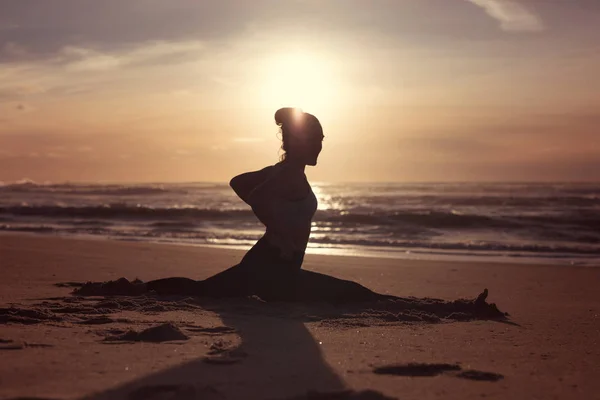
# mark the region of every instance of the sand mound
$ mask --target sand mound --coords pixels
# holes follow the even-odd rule
[[[104,341],[150,342],[161,343],[161,342],[183,340],[187,340],[190,338],[173,324],[168,323],[146,329],[139,332],[132,330],[120,335],[106,337]]]
[[[87,282],[79,287],[73,282],[69,282],[70,286],[76,287],[73,291],[74,294],[80,296],[133,296],[140,295],[147,292],[145,284],[139,280],[130,281],[125,278],[121,278],[115,281],[99,282]]]

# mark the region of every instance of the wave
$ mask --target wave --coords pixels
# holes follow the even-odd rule
[[[575,229],[600,230],[600,213],[591,211],[579,210],[568,214],[553,216],[490,216],[438,211],[416,212],[403,210],[399,211],[345,212],[336,210],[318,210],[313,221],[322,226],[339,227],[345,228],[373,226],[388,229],[395,227],[418,227],[424,229],[488,229],[492,228],[515,229],[570,227]],[[257,221],[251,209],[221,209],[190,207],[153,207],[120,203],[95,206],[23,205],[0,206],[0,217],[29,217],[62,218],[97,220],[145,220],[158,223],[157,228],[168,228],[164,221],[185,221],[190,224],[195,219],[201,222],[212,221],[230,222],[233,226],[238,223]]]
[[[192,218],[205,219],[232,219],[253,217],[252,211],[248,210],[222,210],[195,208],[194,207],[184,208],[172,207],[174,208],[158,208],[143,206],[120,204],[111,204],[113,205],[91,206],[85,206],[81,207],[52,205],[32,206],[25,205],[21,206],[16,206],[0,207],[0,214],[7,214],[17,216],[60,217],[83,218],[130,219],[188,219]]]
[[[452,242],[448,243],[442,242],[412,241],[384,240],[360,239],[351,239],[323,236],[319,238],[311,238],[310,242],[315,243],[333,245],[344,245],[378,247],[387,247],[407,249],[417,249],[442,250],[453,251],[460,250],[474,252],[530,253],[571,254],[594,255],[600,255],[600,249],[592,247],[582,246],[548,245],[527,244],[473,243]]]
[[[353,204],[363,204],[375,208],[383,209],[399,205],[403,205],[417,208],[466,207],[514,208],[519,210],[543,207],[547,208],[560,207],[600,207],[600,193],[590,194],[580,196],[564,195],[557,196],[537,195],[520,196],[494,195],[465,195],[455,196],[441,193],[429,195],[406,194],[390,196],[382,196],[362,195],[352,198]],[[348,203],[343,196],[331,199],[342,204]]]
[[[558,245],[538,244],[447,242],[434,242],[426,240],[408,240],[376,239],[362,236],[341,238],[333,236],[321,235],[310,239],[309,246],[344,247],[357,246],[385,248],[409,252],[447,253],[458,252],[471,255],[492,253],[513,256],[536,256],[569,257],[578,256],[595,257],[600,256],[600,250],[597,246],[573,245],[562,244]],[[109,237],[136,240],[168,240],[176,242],[190,240],[197,244],[242,245],[251,245],[260,237],[261,233],[251,234],[228,232],[218,235],[208,232],[179,229],[167,232],[158,230],[147,231],[143,230],[123,231],[116,229],[72,227],[60,227],[43,225],[31,226],[24,226],[4,225],[0,224],[0,231],[54,234],[89,235],[98,235]]]
[[[364,225],[417,227],[432,229],[463,229],[467,228],[471,229],[482,228],[486,229],[493,228],[518,228],[524,225],[514,220],[501,217],[494,217],[472,214],[463,214],[452,212],[431,211],[421,212],[399,211],[391,212],[379,211],[381,212],[361,213],[353,213],[325,212],[318,213],[315,220],[333,224],[337,223],[343,226],[351,226]]]
[[[111,196],[125,196],[150,195],[170,193],[177,194],[186,194],[189,192],[183,187],[166,187],[162,185],[100,185],[68,184],[36,183],[32,181],[23,181],[15,183],[0,185],[0,192],[25,193],[52,194],[84,195]]]

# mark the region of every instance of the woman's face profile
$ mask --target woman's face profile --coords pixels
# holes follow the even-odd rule
[[[322,133],[319,132],[312,135],[309,141],[309,145],[307,151],[307,160],[306,164],[312,166],[317,165],[317,161],[320,153],[322,150],[322,142],[324,137]]]
[[[317,165],[317,161],[320,153],[322,149],[322,141],[324,136],[320,130],[311,133],[302,138],[296,138],[291,146],[295,149],[294,153],[298,155],[301,161],[306,165],[314,166]]]

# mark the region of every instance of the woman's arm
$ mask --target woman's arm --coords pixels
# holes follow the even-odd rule
[[[230,185],[237,195],[250,206],[257,217],[264,225],[273,227],[276,222],[272,216],[273,202],[278,196],[277,189],[281,184],[280,179],[276,179],[275,175],[278,175],[272,166],[257,171],[249,172],[237,176],[230,180]]]
[[[247,197],[248,202],[253,208],[268,204],[274,200],[281,198],[284,192],[284,189],[287,183],[285,174],[280,171],[273,171],[270,176],[251,190]]]
[[[255,214],[264,225],[270,227],[276,226],[278,221],[274,220],[272,211],[277,201],[286,200],[295,200],[300,197],[304,197],[306,189],[302,184],[305,182],[303,174],[286,168],[281,168],[267,167],[262,170],[243,174],[237,176],[231,180],[230,185],[239,197],[244,201],[251,206]]]
[[[245,173],[232,178],[229,184],[234,191],[242,200],[248,204],[250,204],[248,201],[249,194],[259,185],[265,181],[269,176],[269,172],[272,167],[266,167],[261,170]]]

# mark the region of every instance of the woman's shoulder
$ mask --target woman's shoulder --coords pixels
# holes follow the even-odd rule
[[[278,177],[276,178],[282,185],[282,197],[287,200],[294,201],[305,198],[310,193],[311,189],[305,175],[294,170],[286,167],[280,163],[273,166],[273,172]]]
[[[241,175],[243,175],[260,179],[265,179],[269,177],[274,171],[274,167],[272,164],[271,166],[267,166],[259,170],[251,171],[244,174]]]

